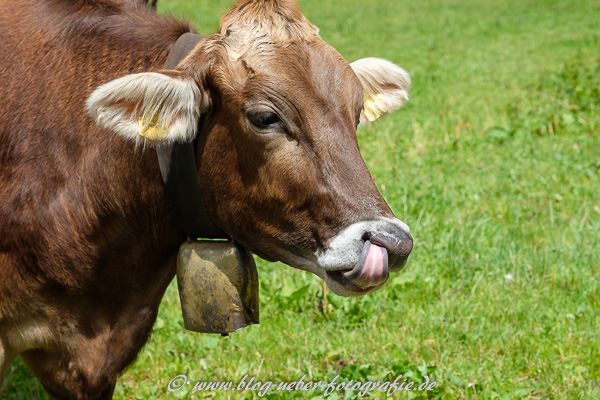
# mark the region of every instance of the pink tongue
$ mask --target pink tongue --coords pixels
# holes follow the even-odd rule
[[[375,244],[372,243],[369,249],[361,272],[358,276],[357,279],[363,283],[371,284],[370,287],[378,284],[386,278],[388,273],[387,269],[388,261],[388,257],[386,249]]]
[[[364,245],[360,259],[354,269],[344,272],[343,276],[355,285],[365,289],[371,287],[376,286],[386,281],[389,275],[388,270],[388,255],[386,249],[367,240]]]

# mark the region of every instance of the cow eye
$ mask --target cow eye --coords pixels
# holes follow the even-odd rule
[[[267,130],[273,128],[277,128],[281,124],[281,120],[277,113],[269,107],[263,106],[259,106],[248,110],[247,115],[248,119],[254,127],[260,130]]]

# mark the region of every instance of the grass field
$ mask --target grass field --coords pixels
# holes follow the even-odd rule
[[[300,0],[304,12],[320,30],[322,37],[349,60],[367,56],[387,57],[411,72],[413,88],[408,106],[358,133],[363,155],[377,183],[396,215],[410,225],[416,243],[407,267],[377,293],[358,299],[339,298],[327,292],[318,278],[282,265],[259,261],[261,323],[224,338],[183,331],[176,287],[171,285],[163,302],[153,337],[116,388],[117,399],[256,399],[258,392],[192,391],[192,386],[171,394],[166,387],[174,376],[185,373],[191,381],[238,381],[248,374],[263,382],[295,381],[306,375],[305,381],[353,380],[362,382],[394,379],[400,374],[420,384],[426,375],[438,384],[433,391],[402,391],[391,396],[396,399],[600,399],[600,83],[600,1],[500,0],[489,2],[470,0],[435,0],[418,2],[403,0]],[[213,32],[230,1],[161,0],[160,9],[189,17],[202,32]],[[0,393],[0,399],[47,399],[40,386],[19,361],[14,364]],[[293,392],[271,391],[263,398],[322,399],[322,390]],[[327,399],[358,399],[358,391],[334,391]],[[362,398],[385,399],[384,393],[372,392]]]

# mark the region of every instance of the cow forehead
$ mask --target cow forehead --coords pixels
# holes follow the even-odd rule
[[[322,52],[333,51],[323,42],[318,33],[318,28],[311,24],[302,13],[297,3],[289,0],[266,0],[262,1],[242,0],[235,5],[223,18],[221,22],[220,37],[221,43],[225,48],[230,62],[242,61],[246,66],[255,71],[263,70],[271,65],[278,65],[272,61],[281,57],[285,60],[288,55],[292,57],[288,61],[302,64],[303,58],[307,61],[310,52],[318,51]],[[288,52],[283,51],[288,48],[293,50]]]
[[[263,43],[251,46],[242,54],[228,51],[230,64],[229,69],[230,79],[236,77],[241,78],[239,89],[248,87],[247,83],[253,81],[258,88],[268,86],[283,93],[287,92],[299,100],[304,95],[329,98],[328,102],[343,104],[349,102],[354,106],[362,106],[362,87],[359,80],[347,61],[333,48],[320,39],[307,41],[303,40],[291,40],[283,44],[264,40],[260,38],[255,41]],[[235,74],[235,64],[240,71]]]
[[[316,121],[326,116],[325,111],[333,113],[342,120],[354,124],[358,110],[362,108],[363,98],[362,86],[349,64],[331,47],[324,44],[319,46],[296,43],[287,47],[273,50],[273,54],[268,57],[251,58],[243,60],[244,69],[248,69],[237,91],[224,91],[229,101],[236,99],[242,107],[255,103],[274,103],[281,112],[285,109],[303,120],[310,118]]]
[[[216,67],[227,71],[222,76],[226,87],[242,89],[248,81],[248,77],[264,78],[271,81],[275,80],[283,93],[288,90],[296,97],[301,93],[308,95],[316,95],[329,103],[345,106],[349,105],[352,110],[362,105],[362,89],[359,81],[349,65],[337,51],[325,43],[318,34],[318,29],[305,18],[296,2],[289,0],[267,0],[261,1],[241,0],[222,18],[219,35],[208,41],[206,49],[209,53],[215,49],[222,54],[221,62],[225,61],[227,65]]]
[[[267,0],[263,1],[241,0],[222,18],[220,26],[221,34],[226,37],[233,37],[237,40],[242,39],[257,39],[261,38],[279,43],[297,39],[308,40],[318,37],[318,29],[308,21],[301,11],[297,3],[290,0]]]
[[[322,42],[317,30],[298,10],[298,14],[293,13],[293,17],[272,10],[268,13],[235,14],[235,16],[228,14],[222,19],[220,41],[226,50],[229,61],[234,63],[241,60],[250,68],[255,70],[262,69],[263,65],[269,62],[279,52],[278,50],[296,45],[300,43],[310,44]]]

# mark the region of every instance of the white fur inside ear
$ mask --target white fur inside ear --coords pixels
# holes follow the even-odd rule
[[[201,110],[201,93],[198,87],[188,76],[171,76],[160,73],[139,73],[125,76],[107,83],[97,88],[90,96],[87,101],[87,107],[90,114],[98,124],[129,140],[152,145],[167,142],[191,142],[195,137]]]
[[[408,100],[408,95],[411,85],[410,76],[405,70],[389,61],[377,58],[364,58],[351,63],[351,66],[358,77],[363,87],[364,101],[364,109],[361,115],[361,125],[374,121],[383,115],[393,111],[403,106]]]

